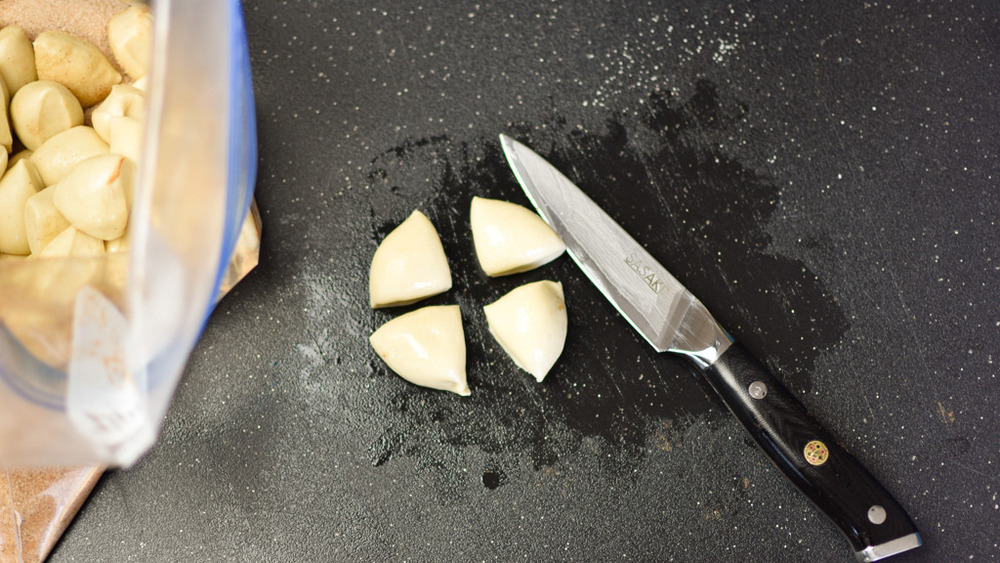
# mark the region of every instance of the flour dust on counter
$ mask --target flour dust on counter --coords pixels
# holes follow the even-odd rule
[[[409,140],[380,152],[370,163],[366,177],[371,206],[371,244],[375,244],[414,208],[423,209],[438,229],[454,277],[449,295],[429,298],[423,305],[459,304],[466,325],[468,382],[473,395],[461,400],[406,386],[378,361],[369,362],[371,387],[380,386],[380,394],[358,399],[382,403],[376,419],[382,427],[368,432],[370,462],[378,467],[404,455],[433,474],[448,475],[455,448],[476,447],[493,460],[483,472],[482,485],[489,490],[506,482],[495,477],[525,463],[536,470],[558,466],[560,459],[599,444],[595,462],[625,475],[649,456],[668,456],[678,448],[692,447],[684,438],[691,425],[722,417],[725,409],[706,393],[707,388],[684,361],[653,353],[565,256],[531,272],[490,279],[477,263],[468,211],[473,198],[493,198],[528,205],[493,136],[458,141],[445,134]],[[810,388],[809,373],[819,353],[838,342],[848,323],[814,274],[799,261],[771,254],[766,226],[780,199],[780,190],[769,180],[727,155],[713,139],[744,120],[749,109],[740,101],[723,96],[708,80],[697,82],[687,98],[666,90],[649,94],[640,113],[603,110],[604,123],[595,129],[575,125],[555,112],[539,122],[511,124],[506,132],[528,143],[563,170],[696,293],[705,296],[712,312],[754,351],[768,352],[780,347],[777,370],[791,390],[802,394]],[[526,379],[491,337],[482,308],[518,286],[546,279],[559,280],[564,286],[569,328],[564,352],[541,385]],[[769,305],[749,311],[740,307],[749,297]],[[389,313],[371,310],[371,326],[387,321]]]

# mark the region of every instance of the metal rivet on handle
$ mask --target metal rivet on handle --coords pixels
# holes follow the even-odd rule
[[[804,447],[803,452],[804,458],[810,465],[817,466],[823,465],[829,459],[829,450],[825,444],[819,440],[812,440]]]
[[[766,396],[768,391],[766,384],[760,381],[754,381],[749,385],[748,390],[749,395],[753,398],[758,400],[762,399]]]
[[[884,523],[887,517],[886,511],[882,506],[878,505],[872,505],[868,510],[868,518],[871,523],[878,525]]]

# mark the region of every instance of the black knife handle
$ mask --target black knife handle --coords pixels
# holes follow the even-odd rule
[[[712,364],[702,370],[707,380],[782,473],[844,532],[862,561],[872,561],[919,546],[921,541],[916,528],[904,510],[858,460],[845,450],[836,440],[774,376],[741,345],[734,343]]]

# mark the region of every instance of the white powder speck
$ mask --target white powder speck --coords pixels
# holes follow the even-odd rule
[[[727,56],[737,48],[738,44],[737,40],[730,42],[720,38],[719,42],[719,46],[713,57],[713,61],[720,64],[724,62]]]

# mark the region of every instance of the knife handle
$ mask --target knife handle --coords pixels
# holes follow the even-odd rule
[[[835,439],[777,379],[741,345],[734,343],[711,365],[701,368],[707,380],[764,451],[783,474],[843,531],[853,546],[860,561],[874,561],[921,545],[920,536],[908,515],[879,482],[850,454]]]

